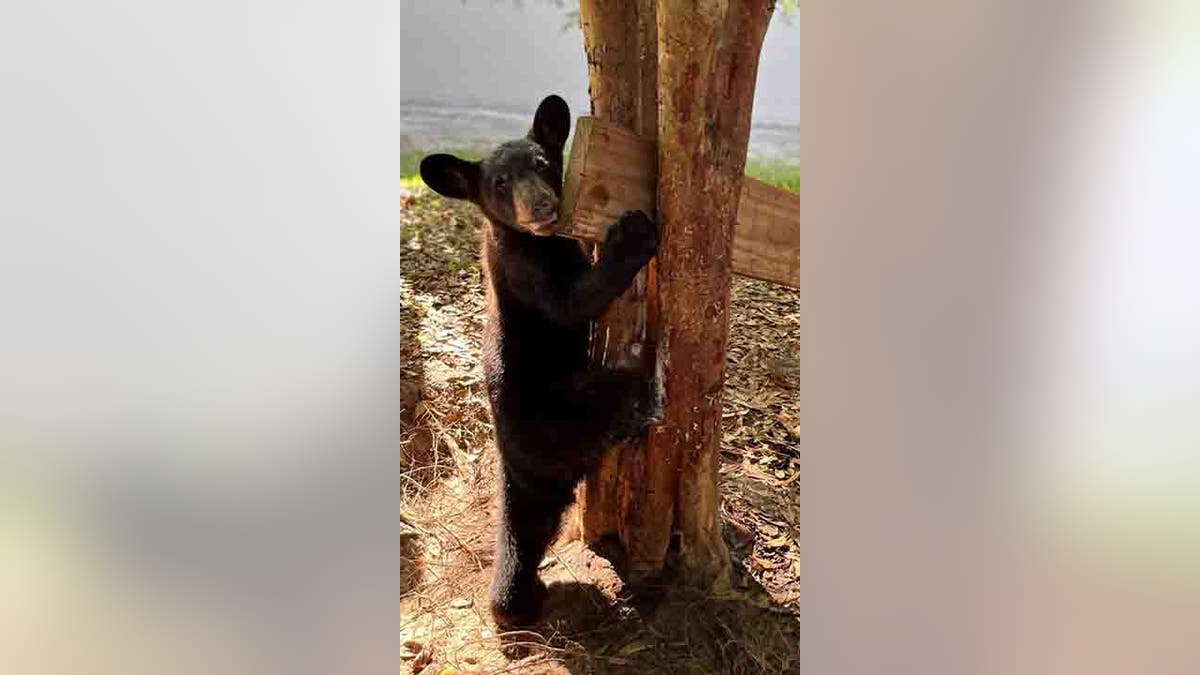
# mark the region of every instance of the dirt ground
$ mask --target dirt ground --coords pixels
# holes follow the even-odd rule
[[[608,561],[563,535],[543,562],[542,574],[550,589],[546,618],[535,630],[498,633],[486,610],[493,548],[493,495],[496,461],[478,362],[484,303],[478,259],[479,229],[472,207],[445,201],[420,186],[404,189],[401,211],[402,420],[401,465],[401,607],[402,673],[799,673],[799,291],[735,277],[723,418],[722,513],[733,562],[734,593],[722,598],[665,581],[633,591],[625,586]]]

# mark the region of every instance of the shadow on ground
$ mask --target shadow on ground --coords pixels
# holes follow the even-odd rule
[[[611,567],[589,559],[597,557],[576,541],[569,552],[559,552],[560,561],[569,557],[587,569],[587,583],[576,580],[550,582],[546,618],[531,630],[503,634],[504,653],[521,673],[569,673],[573,675],[597,673],[799,673],[799,617],[771,602],[768,594],[735,562],[734,581],[742,590],[728,598],[720,598],[667,581],[660,585],[646,585],[635,592],[612,578]]]

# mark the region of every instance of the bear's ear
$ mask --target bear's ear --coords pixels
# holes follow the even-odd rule
[[[561,152],[570,131],[570,113],[567,103],[560,97],[556,95],[549,95],[541,102],[536,112],[533,124],[528,136],[532,140],[549,149]]]
[[[436,192],[446,197],[458,199],[474,199],[478,193],[480,170],[479,163],[465,161],[448,154],[434,154],[424,157],[420,165],[420,174],[425,184]]]

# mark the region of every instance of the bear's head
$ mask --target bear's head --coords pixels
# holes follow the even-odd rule
[[[560,228],[558,210],[562,189],[563,149],[570,127],[570,113],[566,102],[558,96],[550,95],[541,102],[535,114],[532,126],[525,138],[504,143],[479,162],[466,161],[449,154],[434,154],[423,158],[420,167],[421,178],[430,188],[446,197],[469,200],[476,204],[492,222],[540,236],[554,235]]]

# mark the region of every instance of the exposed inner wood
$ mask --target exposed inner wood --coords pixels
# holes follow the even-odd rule
[[[560,216],[568,236],[594,241],[602,240],[607,227],[625,210],[640,209],[655,217],[657,182],[655,141],[634,134],[618,126],[587,116],[578,118],[569,161]],[[745,176],[742,181],[734,232],[732,259],[734,273],[795,287],[799,286],[800,199],[797,194]]]
[[[651,139],[657,134],[657,57],[655,0],[580,0],[580,15],[588,66],[590,96],[594,118],[629,129]],[[644,489],[646,442],[645,434],[614,447],[577,491],[579,529],[585,541],[595,545],[605,538],[616,538],[626,550],[638,540],[659,538],[638,533],[645,529],[638,521],[638,493]],[[635,278],[631,288],[613,303],[603,317],[593,324],[591,360],[606,365],[622,365],[649,371],[652,367],[652,320],[655,313],[654,261]],[[579,161],[579,153],[572,152],[571,161]]]

